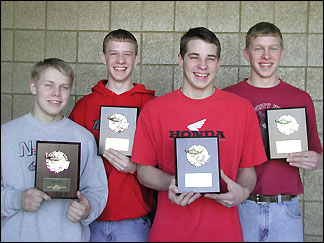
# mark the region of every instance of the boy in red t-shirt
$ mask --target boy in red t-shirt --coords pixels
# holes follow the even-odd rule
[[[153,191],[146,188],[138,182],[136,175],[136,164],[130,161],[130,158],[119,152],[111,148],[103,152],[103,160],[108,180],[109,192],[107,204],[104,210],[97,220],[90,225],[91,235],[90,241],[97,241],[102,242],[109,241],[146,241],[149,233],[151,224],[149,214],[155,209],[155,200]],[[141,110],[145,103],[153,99],[155,91],[146,89],[143,84],[133,83],[132,79],[133,69],[139,62],[138,45],[135,37],[127,30],[118,29],[113,31],[106,35],[103,42],[103,52],[101,56],[102,62],[107,66],[108,74],[108,80],[100,80],[92,89],[92,93],[85,96],[77,102],[69,118],[86,128],[93,133],[98,144],[99,134],[100,105],[113,106],[126,106],[137,107]]]
[[[257,175],[257,183],[249,198],[238,206],[245,240],[254,242],[259,241],[292,241],[296,242],[303,241],[303,223],[297,195],[304,193],[302,183],[300,178],[299,169],[315,170],[323,167],[322,149],[317,130],[314,106],[309,94],[282,81],[277,74],[279,64],[285,53],[282,36],[279,29],[273,24],[266,22],[260,22],[249,29],[246,36],[246,47],[244,51],[245,58],[250,62],[251,68],[250,77],[237,84],[223,89],[250,100],[258,116],[265,149],[269,154],[268,137],[265,117],[265,110],[271,108],[306,107],[308,143],[309,151],[291,153],[287,159],[272,159],[261,165],[255,167]]]
[[[178,58],[179,65],[183,68],[183,84],[181,88],[168,94],[156,98],[145,105],[139,117],[131,160],[137,164],[137,171],[140,182],[150,188],[158,190],[158,204],[155,217],[149,237],[149,241],[171,241],[175,242],[202,241],[222,242],[229,241],[242,241],[243,237],[238,212],[236,205],[246,199],[254,187],[256,180],[255,172],[253,167],[266,161],[266,157],[263,147],[262,140],[257,121],[257,117],[250,103],[240,97],[218,89],[214,87],[213,82],[220,64],[220,43],[214,33],[204,27],[192,28],[181,38],[180,51]],[[206,194],[187,192],[177,195],[179,189],[175,184],[175,167],[174,136],[196,136],[198,133],[202,136],[219,135],[219,157],[221,173],[221,194]]]

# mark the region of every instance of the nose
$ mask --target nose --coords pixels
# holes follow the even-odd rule
[[[201,60],[198,64],[198,68],[202,70],[206,70],[208,66],[207,67],[207,62],[205,60]]]
[[[125,59],[123,55],[120,55],[118,56],[116,61],[118,62],[116,63],[122,64],[120,63],[125,63]]]
[[[270,57],[270,53],[268,49],[265,49],[262,56],[264,59],[269,59]]]
[[[52,96],[60,96],[60,88],[55,86],[54,85],[52,92]]]

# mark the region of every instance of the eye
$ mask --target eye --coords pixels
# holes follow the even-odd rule
[[[44,83],[45,87],[51,88],[53,85],[50,83],[45,83],[45,85]]]
[[[65,90],[69,90],[69,86],[68,85],[64,85],[60,87]]]

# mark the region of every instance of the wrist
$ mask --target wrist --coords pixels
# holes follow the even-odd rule
[[[136,170],[137,172],[137,167],[135,163],[134,162],[130,162],[132,163],[132,168],[129,173],[131,174],[135,174]]]
[[[244,200],[247,199],[252,191],[253,190],[251,190],[247,187],[243,187],[243,190]]]

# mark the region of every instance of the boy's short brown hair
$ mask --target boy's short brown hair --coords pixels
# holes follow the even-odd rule
[[[260,36],[279,36],[280,38],[280,42],[282,49],[283,47],[283,40],[281,32],[279,28],[273,24],[268,22],[260,22],[256,24],[249,29],[246,35],[246,49],[248,49],[251,43],[252,38],[256,38]]]
[[[221,49],[220,43],[218,39],[215,34],[208,29],[204,27],[199,27],[195,28],[190,28],[182,37],[180,41],[180,54],[183,59],[187,50],[187,45],[190,40],[199,39],[216,45],[217,47],[217,51],[216,56],[219,60],[220,57]]]
[[[133,43],[135,46],[135,56],[137,55],[138,51],[138,46],[137,41],[134,35],[128,31],[123,29],[119,29],[112,31],[108,34],[105,37],[103,43],[103,53],[105,53],[106,47],[110,39],[111,40],[121,41]]]
[[[50,67],[52,67],[56,69],[69,78],[70,83],[72,86],[74,79],[74,72],[70,65],[64,61],[60,59],[56,58],[49,58],[35,64],[32,69],[31,74],[31,78],[34,83],[36,83],[40,78],[41,73],[45,70]]]

